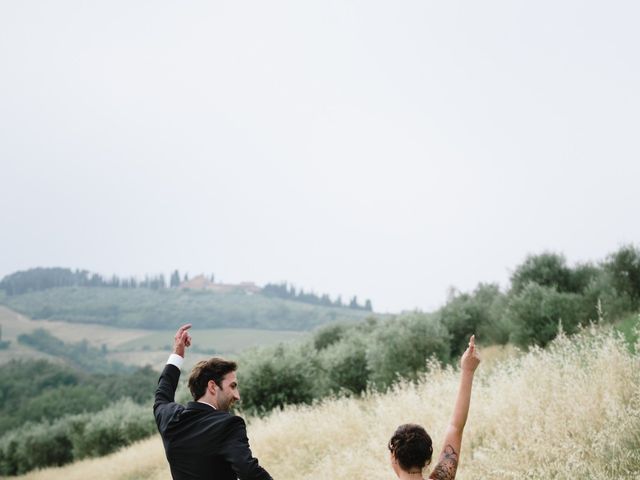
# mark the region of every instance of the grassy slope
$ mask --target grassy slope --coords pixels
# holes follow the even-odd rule
[[[186,359],[185,369],[189,368],[199,360],[209,358],[214,354],[233,359],[241,352],[246,349],[258,346],[269,346],[301,339],[308,335],[306,332],[251,329],[201,329],[194,326],[191,331],[195,347]],[[109,353],[109,358],[123,363],[142,366],[149,364],[159,370],[164,364],[171,347],[171,343],[175,334],[175,330],[154,331],[146,331],[144,336],[129,341],[119,345],[115,351]]]
[[[107,288],[65,287],[12,296],[4,296],[0,301],[12,309],[35,319],[63,320],[74,323],[91,323],[130,328],[174,329],[182,323],[191,322],[205,328],[246,328],[306,331],[328,322],[339,321],[354,321],[366,317],[370,312],[345,308],[325,307],[258,295],[230,294],[196,291]]]
[[[0,305],[0,324],[2,328],[2,339],[11,341],[10,348],[0,351],[0,365],[14,358],[45,358],[57,362],[55,358],[18,343],[17,338],[20,334],[33,332],[36,328],[43,328],[67,343],[72,343],[87,339],[91,345],[100,348],[104,343],[110,353],[107,358],[129,364],[143,366],[148,364],[159,370],[166,360],[175,331],[171,330],[151,330],[122,328],[103,325],[70,323],[61,321],[33,320]],[[210,357],[210,351],[214,351],[218,354],[233,357],[246,348],[270,345],[302,338],[306,333],[301,332],[249,329],[204,329],[193,326],[194,346],[203,351],[202,353],[192,352],[185,368],[203,358]]]
[[[197,342],[195,348],[212,349],[218,352],[237,352],[245,348],[271,344],[300,338],[305,333],[294,331],[282,331],[251,329],[202,329],[195,326],[190,330],[192,335]],[[172,345],[174,330],[148,332],[142,337],[128,341],[118,346],[117,351],[126,351],[146,349],[159,350],[165,350]]]
[[[2,328],[3,339],[14,342],[19,334],[29,333],[38,328],[44,328],[52,334],[66,342],[73,343],[86,339],[93,345],[99,347],[104,343],[109,350],[118,348],[122,344],[151,334],[150,330],[140,329],[127,329],[95,324],[73,324],[65,321],[33,320],[4,306],[0,305],[0,324]]]
[[[630,353],[624,342],[611,335],[588,331],[573,339],[559,339],[546,351],[537,350],[507,360],[491,368],[481,365],[474,388],[470,415],[463,443],[458,479],[544,479],[548,478],[637,479],[640,464],[640,358]],[[386,442],[397,425],[406,422],[422,423],[431,432],[436,446],[440,446],[457,388],[458,374],[451,370],[436,370],[416,385],[401,385],[391,392],[362,399],[342,399],[326,401],[313,407],[292,408],[249,422],[249,436],[255,454],[276,479],[326,479],[380,480],[394,478],[389,466]],[[156,436],[108,457],[80,462],[66,467],[35,472],[19,478],[31,480],[69,480],[89,478],[118,480],[133,479],[157,480],[170,478],[160,439]]]

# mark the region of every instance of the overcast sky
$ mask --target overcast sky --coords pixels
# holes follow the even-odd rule
[[[0,276],[36,266],[61,266],[122,275],[168,272],[215,273],[218,281],[290,282],[311,291],[372,299],[375,310],[432,309],[445,302],[448,286],[470,291],[479,281],[507,283],[511,270],[529,254],[550,250],[564,253],[570,262],[601,259],[623,243],[639,243],[640,115],[640,2],[611,1],[324,1],[14,1],[0,2]]]

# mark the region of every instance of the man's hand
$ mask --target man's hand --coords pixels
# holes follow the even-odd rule
[[[185,348],[191,346],[191,337],[188,332],[192,325],[190,324],[185,324],[179,328],[175,336],[173,353],[174,353],[184,358],[185,354]]]
[[[476,349],[475,344],[475,334],[470,337],[469,345],[468,347],[462,356],[461,361],[461,366],[462,370],[474,372],[478,366],[481,360],[479,354]]]

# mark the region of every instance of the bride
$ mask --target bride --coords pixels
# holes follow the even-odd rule
[[[480,362],[480,358],[475,346],[475,337],[471,336],[468,347],[461,358],[461,376],[459,388],[453,414],[445,435],[444,445],[439,457],[438,463],[428,478],[434,480],[453,480],[456,474],[463,431],[467,419],[474,373]],[[423,469],[430,464],[433,452],[432,442],[430,437],[423,427],[413,424],[405,424],[398,427],[389,442],[388,447],[391,453],[391,465],[400,480],[423,480]]]

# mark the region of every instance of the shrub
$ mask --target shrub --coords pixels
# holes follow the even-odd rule
[[[24,473],[34,469],[54,465],[59,466],[73,461],[72,446],[66,425],[62,422],[57,422],[51,425],[47,423],[32,424],[26,424],[22,428],[11,431],[0,439],[0,475],[15,475]]]
[[[525,259],[524,263],[518,266],[511,277],[511,291],[518,294],[530,283],[535,283],[542,286],[553,287],[562,292],[569,292],[574,291],[574,286],[572,280],[571,270],[566,265],[566,260],[564,256],[556,253],[547,252],[537,255],[530,255]]]
[[[316,331],[313,337],[314,346],[317,351],[322,350],[337,342],[343,338],[347,330],[346,325],[338,323],[339,324],[332,324],[322,327]]]
[[[70,413],[89,412],[97,412],[109,404],[114,397],[105,392],[96,389],[95,385],[61,385],[61,386],[45,390],[40,394],[24,400],[19,411],[29,415],[29,419],[33,421],[39,421],[43,419],[54,419],[62,417]]]
[[[622,247],[616,252],[610,255],[604,263],[604,267],[611,275],[613,286],[619,294],[626,294],[631,301],[632,308],[636,309],[640,307],[640,250],[632,245],[627,245]]]
[[[35,422],[44,419],[51,421],[64,416],[86,412],[95,412],[104,408],[117,399],[128,397],[139,403],[148,403],[151,399],[157,382],[158,374],[149,368],[143,368],[129,374],[88,374],[77,370],[66,365],[54,364],[44,360],[24,360],[10,362],[0,367],[0,434],[30,421]]]
[[[511,319],[505,314],[509,300],[507,295],[496,296],[489,309],[487,323],[479,325],[477,333],[477,339],[484,345],[498,344],[503,345],[507,344],[514,327]]]
[[[76,425],[73,446],[75,458],[80,458],[104,455],[152,434],[156,431],[156,425],[150,410],[147,406],[138,405],[129,399],[124,399],[95,415],[91,416],[84,426]]]
[[[556,336],[560,322],[567,333],[574,333],[579,323],[588,321],[588,312],[585,306],[584,297],[571,293],[559,292],[553,287],[542,286],[535,283],[529,283],[519,294],[511,296],[506,314],[513,323],[514,327],[511,338],[517,345],[526,346],[533,344],[544,346]]]
[[[37,468],[62,465],[80,458],[107,454],[156,432],[156,426],[149,407],[135,404],[130,399],[124,399],[99,412],[66,416],[53,422],[29,423],[4,434],[0,439],[0,475],[12,475],[21,474]]]
[[[437,317],[416,312],[398,317],[388,321],[374,332],[367,353],[367,361],[371,374],[372,383],[379,389],[385,389],[400,377],[412,379],[417,378],[417,372],[424,371],[427,359],[432,356],[443,362],[448,361],[450,349],[449,334]]]
[[[466,349],[470,335],[479,333],[481,327],[487,336],[491,333],[491,327],[498,327],[497,322],[493,321],[492,315],[499,315],[494,306],[502,297],[498,286],[494,284],[480,284],[472,294],[458,294],[452,297],[438,312],[438,316],[451,335],[451,347],[450,354],[455,357]],[[492,336],[501,337],[500,333]]]
[[[590,263],[577,264],[572,271],[572,289],[569,291],[578,292],[584,292],[587,287],[602,273],[602,269]]]
[[[370,370],[367,361],[367,353],[366,340],[362,337],[353,335],[342,341],[333,344],[324,350],[321,354],[321,362],[328,381],[328,388],[335,393],[358,394],[366,390],[370,375]]]
[[[608,322],[610,322],[620,317],[633,310],[633,302],[626,292],[619,291],[615,288],[612,273],[603,269],[593,278],[585,289],[583,293],[586,308],[588,309],[590,318],[602,318]]]
[[[256,350],[244,356],[239,365],[238,375],[243,409],[258,413],[263,413],[273,409],[282,407],[287,404],[310,403],[321,394],[318,391],[316,378],[319,367],[313,348],[309,345],[301,345],[294,347],[286,347],[281,345],[274,348]]]

